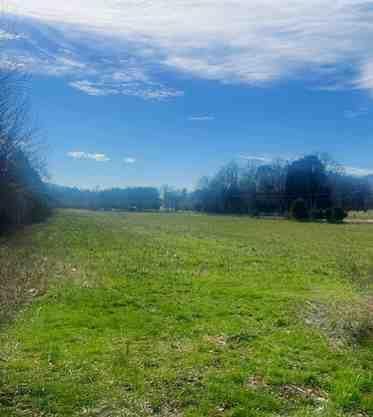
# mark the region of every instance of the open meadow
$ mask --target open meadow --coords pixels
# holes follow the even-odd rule
[[[67,210],[58,212],[46,223],[30,227],[0,242],[0,417],[148,417],[174,417],[367,416],[373,415],[373,225],[300,223],[283,220],[260,220],[243,217],[184,214],[109,213]]]

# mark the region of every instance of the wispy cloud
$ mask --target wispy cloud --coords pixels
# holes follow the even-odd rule
[[[24,35],[20,34],[18,34],[6,31],[7,30],[0,29],[0,42],[3,41],[10,41],[22,39],[24,38]]]
[[[200,122],[207,121],[211,121],[215,120],[215,117],[210,115],[202,115],[198,116],[191,116],[187,119],[191,121],[202,121]]]
[[[90,153],[79,151],[72,151],[67,153],[68,156],[74,159],[81,160],[93,160],[97,162],[109,162],[110,160],[111,159],[104,154],[100,153]]]
[[[0,62],[2,68],[16,67],[31,73],[65,78],[69,86],[91,96],[126,95],[138,97],[147,100],[161,101],[182,96],[184,92],[179,89],[170,87],[159,81],[152,75],[151,66],[141,58],[119,50],[123,47],[122,42],[112,40],[105,43],[105,34],[100,34],[88,32],[83,34],[79,26],[73,27],[68,31],[62,26],[53,27],[42,22],[37,25],[35,21],[24,19],[19,25],[25,30],[25,36],[12,35],[5,32],[0,32],[0,41],[4,38]]]
[[[106,89],[98,84],[95,84],[89,81],[85,80],[81,81],[78,81],[70,82],[69,85],[74,88],[82,92],[92,96],[105,96],[115,94],[117,93],[116,90],[110,90]]]
[[[373,95],[373,56],[365,62],[362,66],[360,70],[360,74],[355,83],[356,87],[360,89],[367,90],[369,90]]]
[[[160,101],[176,97],[182,96],[184,92],[151,83],[153,85],[145,84],[139,85],[139,83],[135,81],[117,82],[118,80],[107,76],[98,79],[98,81],[94,82],[87,80],[83,80],[73,81],[69,83],[70,86],[86,94],[93,96],[127,95],[141,98],[145,100],[156,100]]]
[[[117,60],[118,55],[124,56],[123,50],[136,62],[138,68],[154,65],[157,69],[168,68],[203,78],[217,80],[227,83],[236,82],[259,85],[265,85],[276,80],[308,75],[315,73],[327,78],[326,87],[333,85],[333,77],[344,71],[347,62],[349,67],[347,86],[373,91],[373,53],[371,47],[373,32],[373,9],[371,0],[341,0],[337,1],[317,0],[219,0],[202,0],[198,1],[180,0],[171,2],[164,0],[82,0],[75,2],[40,0],[11,0],[11,13],[52,24],[65,36],[54,36],[53,41],[58,44],[58,39],[68,40],[74,49],[87,50],[84,61],[91,63],[99,74],[105,58],[117,69],[110,72],[113,80],[115,72],[127,74],[125,65]],[[144,83],[151,90],[141,95],[145,98],[173,97],[177,94],[152,92],[148,82],[154,78],[146,74],[145,79],[137,79],[139,90]],[[122,89],[122,94],[133,93],[135,87],[133,74],[128,81],[126,74],[119,82],[130,82],[132,88]],[[89,48],[83,49],[81,44],[88,39]],[[80,80],[88,79],[81,74]],[[98,82],[92,78],[89,82]]]
[[[361,177],[369,175],[373,175],[373,169],[369,169],[356,167],[348,166],[344,166],[345,172],[350,175],[355,176]]]
[[[273,158],[268,157],[264,156],[245,155],[244,155],[240,155],[239,158],[248,161],[250,161],[264,163],[269,163],[273,161]]]
[[[124,158],[123,162],[126,164],[132,164],[136,163],[136,159],[132,157],[128,157]]]
[[[364,116],[368,114],[369,113],[369,109],[366,107],[362,107],[352,110],[346,110],[344,113],[345,118],[350,119],[352,119]]]

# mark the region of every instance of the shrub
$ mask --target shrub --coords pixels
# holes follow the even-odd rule
[[[293,203],[291,207],[291,217],[297,220],[305,220],[309,219],[309,211],[306,204],[304,200],[300,198],[297,198]]]
[[[334,220],[337,222],[342,222],[348,215],[348,213],[343,209],[339,207],[335,207],[337,208],[334,208],[333,213]]]
[[[320,220],[325,219],[325,212],[323,210],[319,209],[313,209],[310,214],[310,217],[314,220]]]
[[[47,200],[43,198],[35,198],[32,204],[31,214],[30,212],[31,222],[36,222],[36,223],[44,221],[47,218],[51,215],[52,211],[50,206]]]
[[[343,209],[339,207],[334,207],[336,208],[330,208],[326,210],[326,218],[329,223],[341,223],[347,216],[348,215],[346,211]]]
[[[328,222],[332,222],[333,220],[333,210],[332,208],[328,208],[327,210],[326,208],[325,215],[326,219]]]

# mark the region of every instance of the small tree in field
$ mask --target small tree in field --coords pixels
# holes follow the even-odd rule
[[[344,219],[348,216],[348,213],[346,211],[339,207],[335,207],[335,208],[328,209],[326,212],[326,218],[329,223],[342,223]]]
[[[308,220],[309,218],[309,212],[306,204],[304,200],[300,198],[297,198],[293,203],[291,207],[291,217],[297,220],[301,221]]]

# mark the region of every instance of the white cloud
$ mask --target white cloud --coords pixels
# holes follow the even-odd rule
[[[190,116],[189,119],[191,121],[211,121],[215,120],[215,117],[213,116],[204,115],[206,116],[201,115],[203,116]]]
[[[256,162],[263,163],[269,163],[273,161],[273,158],[271,158],[263,156],[245,155],[240,155],[239,158],[244,160]]]
[[[110,161],[110,157],[109,159],[105,154],[88,154],[88,158],[91,159],[92,159],[98,162],[106,162]]]
[[[361,177],[369,175],[373,175],[373,169],[360,168],[356,167],[349,166],[345,166],[344,168],[346,173],[350,175],[355,176]]]
[[[369,113],[369,109],[366,107],[362,107],[352,110],[346,110],[344,113],[345,118],[350,119],[352,119],[364,116],[368,114]]]
[[[94,160],[97,162],[109,162],[110,160],[111,159],[104,154],[98,153],[88,153],[80,151],[72,151],[67,153],[68,156],[74,159],[83,160]]]
[[[84,73],[86,75],[95,75],[96,71],[91,68],[87,69],[88,65],[82,62],[76,61],[51,53],[47,53],[42,50],[25,50],[12,48],[8,49],[5,47],[1,54],[0,68],[9,67],[9,62],[13,66],[32,73],[54,76],[68,76],[74,74]]]
[[[372,59],[364,63],[361,68],[360,75],[356,81],[356,84],[357,88],[370,90],[373,95],[373,56]]]
[[[165,85],[157,80],[151,73],[149,64],[145,63],[140,57],[131,55],[121,42],[105,41],[105,34],[82,32],[79,26],[66,28],[57,24],[52,26],[44,22],[38,22],[28,19],[15,23],[25,31],[23,42],[15,43],[3,42],[0,62],[0,68],[16,67],[31,73],[60,77],[64,77],[71,87],[91,96],[126,95],[134,96],[147,100],[164,100],[184,95],[183,91]]]
[[[147,83],[151,81],[149,77],[145,72],[144,70],[140,68],[133,67],[131,68],[127,68],[124,70],[119,71],[115,71],[112,75],[112,79],[115,81],[119,81],[125,83],[130,83],[135,81]]]
[[[76,159],[86,159],[86,155],[88,155],[84,152],[78,151],[72,151],[67,153],[68,156],[73,158]]]
[[[136,163],[136,159],[131,157],[125,157],[127,158],[123,158],[125,159],[123,160],[125,164],[132,164]]]
[[[24,35],[20,34],[13,33],[0,29],[0,42],[3,41],[11,41],[20,39],[24,38]]]
[[[170,89],[160,86],[149,87],[144,85],[140,86],[136,84],[129,83],[124,85],[122,84],[117,84],[107,79],[96,82],[91,82],[86,80],[70,82],[69,85],[78,90],[89,95],[94,96],[125,95],[138,97],[147,100],[162,100],[183,95],[184,93],[180,91]]]
[[[70,82],[69,85],[74,88],[89,95],[94,96],[101,96],[114,95],[120,93],[116,90],[112,89],[107,89],[103,87],[98,84],[95,84],[87,80],[82,80],[84,81],[78,81]]]
[[[357,74],[355,87],[373,90],[372,68],[373,64],[373,52],[371,48],[371,41],[373,34],[373,0],[253,0],[172,0],[80,0],[76,2],[43,0],[10,0],[10,11],[15,14],[41,20],[63,29],[66,38],[77,41],[77,32],[82,31],[99,42],[91,42],[91,48],[117,44],[114,54],[125,49],[138,59],[165,66],[200,77],[228,82],[239,82],[251,84],[263,84],[283,78],[296,77],[316,72],[328,87],[340,67],[347,68],[352,82],[353,74]],[[118,68],[119,73],[126,74],[124,68]]]

